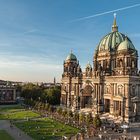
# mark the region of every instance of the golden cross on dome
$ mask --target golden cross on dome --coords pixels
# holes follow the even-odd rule
[[[114,13],[114,21],[112,26],[112,30],[113,32],[118,31],[118,27],[116,21],[116,15],[118,14]]]

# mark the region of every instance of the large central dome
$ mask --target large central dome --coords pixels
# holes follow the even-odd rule
[[[115,49],[119,44],[125,40],[125,35],[117,31],[113,32],[112,32],[108,34],[104,37],[102,38],[98,46],[98,51],[103,51],[107,50],[110,51]]]
[[[131,46],[133,46],[133,45],[130,39],[125,35],[124,34],[119,32],[118,29],[118,27],[116,23],[116,15],[114,18],[114,22],[112,28],[112,32],[104,36],[101,40],[98,46],[97,45],[97,50],[96,50],[97,52],[108,51],[110,52],[116,50],[116,52],[118,47],[123,41],[124,43],[127,37],[127,39],[128,43],[132,44]],[[135,50],[134,46],[133,48]]]

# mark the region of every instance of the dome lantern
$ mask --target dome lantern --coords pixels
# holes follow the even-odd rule
[[[112,32],[114,32],[118,31],[118,27],[116,21],[116,13],[114,13],[114,21],[112,27]]]

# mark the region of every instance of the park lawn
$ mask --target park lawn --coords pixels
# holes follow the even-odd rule
[[[61,123],[48,118],[44,118],[46,119],[39,119],[35,121],[29,120],[31,121],[18,122],[14,122],[17,127],[21,129],[26,133],[32,137],[33,139],[38,140],[43,140],[41,139],[49,140],[56,139],[54,140],[61,139],[62,136],[69,136],[67,137],[74,135],[79,132],[79,129],[72,127],[68,125],[63,124]]]
[[[40,115],[30,110],[25,110],[22,106],[18,105],[13,105],[9,106],[4,106],[0,107],[0,118],[1,120],[5,119],[3,120],[7,119],[11,120],[15,120],[28,119],[26,118],[30,119],[33,118],[40,117]]]
[[[22,111],[13,113],[5,114],[7,119],[14,120],[27,119],[28,117],[28,119],[40,117],[40,115],[32,111],[27,111],[26,110]]]
[[[40,117],[40,115],[32,111],[22,110],[24,111],[17,111],[13,113],[12,111],[11,113],[9,112],[10,113],[0,114],[0,119],[4,119],[15,120],[20,120],[27,119],[28,117],[28,119]]]
[[[15,140],[4,130],[0,130],[0,140]]]
[[[24,107],[20,105],[1,105],[0,108],[0,112],[2,113],[6,113],[18,111],[24,109]]]
[[[0,120],[4,120],[5,119],[5,115],[4,114],[0,114]]]

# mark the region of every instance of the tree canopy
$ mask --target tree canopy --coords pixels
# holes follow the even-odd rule
[[[55,105],[60,104],[60,100],[61,92],[60,88],[58,87],[45,88],[38,85],[32,84],[33,83],[29,83],[24,85],[21,87],[21,97],[22,97],[26,100],[35,101],[39,101],[44,103],[48,103],[52,105]]]

